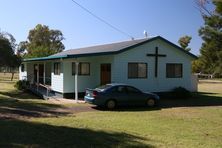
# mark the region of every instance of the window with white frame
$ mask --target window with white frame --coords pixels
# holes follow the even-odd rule
[[[167,63],[166,66],[166,77],[169,78],[182,78],[183,66],[182,64],[178,63]]]
[[[60,75],[60,64],[61,63],[58,62],[54,63],[54,75]]]
[[[128,63],[128,78],[131,79],[146,78],[147,78],[147,63]]]
[[[81,62],[80,64],[79,62],[78,69],[78,75],[90,75],[90,63],[86,62]],[[72,75],[75,75],[76,73],[76,64],[74,61],[72,64]]]

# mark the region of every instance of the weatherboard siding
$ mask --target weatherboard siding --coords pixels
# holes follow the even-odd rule
[[[164,91],[168,91],[174,88],[175,87],[181,86],[186,88],[187,89],[191,90],[191,58],[187,55],[177,49],[169,44],[159,39],[142,45],[121,53],[115,56],[114,61],[114,69],[113,69],[115,72],[113,76],[113,80],[114,82],[123,83],[129,84],[139,88],[144,91],[159,92]],[[128,79],[128,63],[131,62],[138,62],[147,63],[148,68],[147,69],[147,78],[141,79]],[[166,63],[182,63],[183,65],[183,77],[181,78],[166,78]],[[168,56],[164,57],[159,57],[158,60],[159,60],[158,65],[158,76],[156,79],[155,74],[155,58],[153,57],[147,57],[146,54],[151,53],[151,54],[155,53],[155,47],[159,46],[159,54],[165,54]]]
[[[23,80],[27,78],[27,65],[28,64],[24,63],[24,71],[22,73],[21,69],[21,65],[19,68],[19,80]]]
[[[60,73],[59,75],[55,75],[54,73],[54,69],[53,65],[54,66],[54,62],[56,62],[58,61],[54,61],[53,63],[52,61],[52,65],[51,80],[51,86],[52,90],[56,91],[57,92],[63,93],[63,85],[64,87],[63,82],[64,84],[63,77],[63,73],[64,71],[63,66],[64,68],[63,64],[64,66],[63,62],[60,62]]]
[[[19,68],[19,80],[24,80],[24,79],[29,81],[29,82],[33,83],[34,79],[34,63],[23,63],[25,67],[24,70],[24,72],[21,71],[21,65]]]
[[[111,65],[112,66],[113,59],[113,56],[96,56],[94,57],[89,57],[74,59],[70,59],[64,60],[64,64],[63,62],[64,68],[64,87],[63,85],[64,91],[62,92],[67,93],[74,93],[75,87],[75,78],[73,74],[72,76],[72,62],[78,61],[79,63],[82,62],[86,62],[90,63],[90,75],[78,75],[78,92],[85,92],[85,89],[88,88],[94,88],[100,85],[100,65],[103,63],[110,63]],[[112,69],[114,67],[112,67],[110,68]],[[112,73],[111,75],[113,75]],[[112,81],[112,78],[111,79]]]

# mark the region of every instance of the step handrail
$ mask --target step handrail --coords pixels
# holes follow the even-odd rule
[[[46,88],[47,92],[47,94],[45,95],[49,96],[49,92],[51,91],[51,87],[49,85],[45,85],[40,83],[36,83],[37,87],[37,91],[39,92],[38,86],[39,87],[40,86]]]

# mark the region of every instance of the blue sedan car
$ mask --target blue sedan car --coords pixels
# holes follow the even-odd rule
[[[85,92],[84,100],[89,103],[92,104],[99,106],[104,106],[109,109],[113,109],[118,105],[145,105],[151,107],[152,107],[158,104],[159,100],[159,96],[155,94],[146,92],[143,92],[136,88],[132,86],[124,84],[109,84],[93,89],[86,89],[86,94]]]

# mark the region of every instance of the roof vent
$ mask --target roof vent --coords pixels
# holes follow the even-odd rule
[[[148,35],[146,30],[145,29],[143,33],[146,39],[147,37],[148,39]]]

